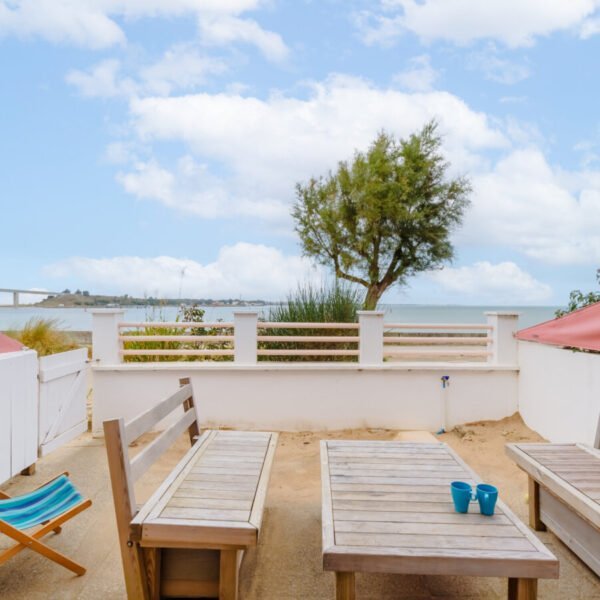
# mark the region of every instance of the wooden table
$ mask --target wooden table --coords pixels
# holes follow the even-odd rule
[[[546,526],[556,535],[592,569],[600,576],[600,450],[576,444],[526,443],[506,445],[506,453],[529,475],[529,512],[530,526],[537,530],[545,530]]]
[[[496,507],[496,514],[490,517],[479,514],[478,505],[473,504],[468,515],[454,512],[449,486],[454,479],[478,484],[480,478],[444,443],[360,441],[321,441],[322,479],[323,569],[336,572],[336,599],[351,600],[355,598],[354,572],[488,576],[509,578],[508,597],[519,600],[536,598],[538,578],[558,578],[558,560],[500,500]]]
[[[242,550],[257,543],[271,466],[277,442],[277,433],[227,431],[206,431],[131,522],[131,539],[145,549],[147,554],[154,552],[156,581],[152,587],[156,596],[197,596],[217,597],[228,600],[237,597],[237,572]]]

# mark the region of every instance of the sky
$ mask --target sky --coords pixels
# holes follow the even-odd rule
[[[381,129],[404,138],[432,119],[437,119],[451,175],[467,175],[472,184],[471,204],[461,228],[453,234],[456,258],[444,269],[420,275],[386,293],[384,302],[532,305],[564,305],[571,289],[592,290],[600,260],[600,0],[117,0],[0,0],[0,287],[52,290],[85,289],[98,293],[177,297],[282,298],[301,281],[329,281],[331,276],[304,257],[290,214],[297,183],[322,175],[367,147]]]

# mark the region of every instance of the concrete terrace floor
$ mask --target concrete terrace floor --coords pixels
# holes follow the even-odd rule
[[[241,567],[240,600],[334,599],[334,575],[321,570],[321,540],[319,439],[398,439],[406,436],[389,430],[349,430],[323,433],[282,433],[280,437],[268,493],[262,534],[258,547],[248,552]],[[40,461],[35,476],[16,478],[2,487],[13,494],[27,491],[59,472],[67,469],[82,492],[92,498],[95,505],[65,525],[62,535],[44,538],[50,545],[82,562],[89,569],[86,575],[78,578],[27,549],[0,568],[0,596],[1,600],[74,599],[122,599],[125,595],[103,442],[85,435]],[[526,476],[504,455],[503,446],[508,441],[537,441],[540,437],[525,427],[519,416],[501,421],[471,425],[438,437],[451,445],[486,480],[499,486],[503,498],[523,521],[527,521]],[[506,580],[491,578],[357,574],[357,596],[360,600],[425,599],[484,599],[506,598]],[[539,581],[539,599],[600,600],[600,580],[550,533],[539,533],[539,537],[560,560],[560,579]],[[138,490],[138,503],[146,498],[183,454],[190,443],[182,437],[168,454],[142,480]]]

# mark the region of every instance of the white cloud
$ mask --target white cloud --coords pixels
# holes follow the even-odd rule
[[[432,67],[429,55],[420,55],[410,59],[408,69],[398,73],[394,76],[393,81],[409,91],[424,92],[432,90],[435,82],[439,75],[438,71]]]
[[[99,259],[82,257],[70,258],[48,266],[44,270],[46,275],[65,282],[73,280],[84,282],[97,293],[125,293],[142,296],[177,297],[181,288],[183,297],[234,297],[271,299],[275,300],[283,297],[301,281],[308,280],[318,282],[321,278],[320,272],[314,269],[306,259],[296,256],[287,256],[274,247],[240,242],[232,246],[221,247],[215,262],[204,264],[190,259],[161,256],[149,258],[126,256]]]
[[[471,54],[467,61],[471,68],[482,71],[485,77],[489,80],[506,85],[513,85],[528,78],[531,74],[531,70],[527,64],[520,63],[501,57],[499,52],[495,45],[489,44],[484,50]]]
[[[268,59],[276,62],[285,60],[289,54],[289,50],[280,35],[263,29],[253,20],[224,15],[214,16],[203,16],[199,17],[199,27],[201,38],[204,43],[215,45],[226,45],[236,42],[244,42],[256,46],[264,55]]]
[[[497,40],[510,47],[531,46],[537,37],[548,35],[556,31],[567,30],[580,30],[582,36],[589,36],[598,31],[597,21],[590,20],[600,5],[597,0],[419,0],[381,0],[379,13],[363,13],[358,20],[366,43],[390,43],[405,32],[410,31],[425,41],[444,40],[460,44],[467,44],[476,40],[487,39]]]
[[[597,264],[600,260],[600,172],[564,173],[551,167],[540,150],[533,148],[515,150],[499,161],[491,171],[473,177],[474,194],[473,207],[468,211],[464,228],[460,235],[461,239],[474,243],[495,244],[518,250],[530,257],[551,264]]]
[[[154,160],[136,162],[133,171],[118,174],[117,179],[127,192],[141,199],[156,200],[172,208],[194,214],[207,219],[223,217],[233,218],[243,216],[275,221],[285,221],[289,216],[289,205],[265,194],[261,197],[248,195],[244,185],[228,184],[225,180],[212,175],[206,165],[196,162],[193,157],[186,155],[179,159],[172,171],[163,167]]]
[[[88,97],[100,97],[107,98],[119,96],[129,96],[136,93],[138,85],[130,78],[120,77],[121,63],[118,59],[107,59],[93,66],[89,71],[72,70],[66,74],[66,81],[70,84],[77,88],[82,95]]]
[[[189,44],[176,44],[165,52],[162,58],[154,64],[144,67],[140,71],[140,78],[144,93],[162,95],[168,95],[174,90],[189,90],[204,83],[209,75],[219,74],[225,71],[225,64],[220,60],[202,54],[193,46]]]
[[[159,60],[136,69],[135,77],[122,74],[124,69],[121,61],[117,59],[106,59],[86,70],[70,70],[66,76],[66,81],[78,89],[83,96],[107,98],[120,96],[125,97],[152,95],[167,96],[175,90],[187,91],[204,84],[209,76],[222,73],[226,70],[225,63],[219,59],[201,54],[194,45],[181,43],[173,46],[167,50]]]
[[[0,35],[13,35],[26,38],[39,37],[55,43],[67,43],[95,49],[112,47],[126,42],[126,35],[118,21],[145,18],[165,18],[194,16],[198,19],[200,32],[211,42],[222,44],[241,42],[255,45],[269,58],[282,59],[288,51],[280,35],[263,29],[253,20],[246,20],[239,16],[245,12],[258,9],[264,0],[0,0]]]
[[[469,266],[455,267],[447,267],[442,270],[429,273],[427,277],[436,283],[447,293],[463,302],[471,303],[488,302],[495,304],[523,304],[542,303],[548,301],[553,293],[550,286],[537,280],[513,262],[504,262],[495,264],[485,261],[481,261]]]
[[[260,216],[265,216],[265,207],[286,207],[292,201],[296,182],[325,173],[339,161],[351,158],[355,149],[365,149],[382,128],[401,136],[407,136],[432,118],[438,119],[444,136],[444,147],[455,169],[463,172],[482,165],[480,150],[508,147],[508,139],[491,125],[484,114],[474,111],[457,97],[445,92],[410,94],[391,89],[379,89],[360,79],[335,75],[323,83],[312,83],[307,98],[301,99],[275,92],[265,100],[234,94],[197,94],[178,97],[133,99],[130,104],[134,131],[143,143],[178,141],[184,143],[196,161],[205,167],[201,175],[213,194],[219,197],[213,216],[231,216],[231,206],[241,202]],[[188,211],[199,203],[190,201],[186,194],[152,195],[156,199]],[[135,180],[146,167],[139,165],[132,173]],[[180,178],[180,170],[177,166],[171,173],[174,182]],[[287,210],[269,210],[274,217],[282,216]],[[204,187],[199,176],[194,176],[194,186]],[[124,173],[120,180],[131,184],[132,178]],[[227,180],[214,174],[228,172]]]

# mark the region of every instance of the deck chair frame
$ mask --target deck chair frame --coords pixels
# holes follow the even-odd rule
[[[179,390],[158,404],[127,423],[121,418],[104,421],[104,432],[114,504],[121,550],[122,562],[128,599],[146,599],[158,597],[159,558],[155,548],[142,548],[130,538],[130,523],[139,511],[135,496],[134,484],[177,439],[187,429],[192,446],[199,435],[199,431],[193,397],[193,391],[189,378],[183,378],[179,380]],[[145,433],[152,430],[158,422],[183,406],[183,415],[130,461],[128,450],[129,445]]]
[[[73,517],[91,506],[92,502],[89,498],[82,501],[60,515],[42,524],[31,532],[19,529],[0,519],[0,532],[17,542],[0,554],[0,566],[28,547],[34,551],[80,576],[86,572],[86,568],[39,540],[51,532],[58,534],[62,532],[62,525]],[[62,475],[68,475],[68,471],[54,477],[37,487],[34,491],[47,485]],[[0,499],[8,499],[12,497],[6,492],[0,491]]]

